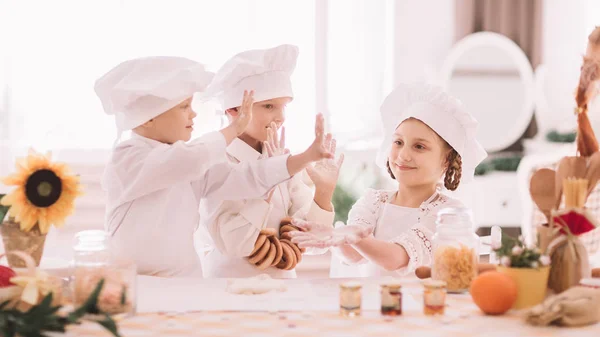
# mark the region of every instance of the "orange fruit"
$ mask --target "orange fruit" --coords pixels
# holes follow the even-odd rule
[[[471,283],[470,292],[472,298],[475,304],[485,313],[489,315],[499,315],[503,314],[511,308],[517,299],[517,286],[514,280],[509,276],[497,271],[488,271],[476,277]]]

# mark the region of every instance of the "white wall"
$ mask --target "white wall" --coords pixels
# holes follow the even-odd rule
[[[574,125],[570,112],[574,102],[572,94],[577,83],[582,54],[584,53],[588,35],[595,25],[600,25],[600,0],[544,0],[543,21],[542,62],[547,66],[545,91],[550,109],[548,113],[549,123],[553,125],[562,126],[567,129]],[[437,74],[454,41],[454,1],[426,0],[417,1],[407,0],[395,0],[395,12],[394,83],[424,80],[435,80]]]
[[[542,61],[546,67],[546,73],[544,83],[544,92],[548,107],[547,117],[549,125],[558,126],[562,125],[566,128],[571,128],[575,126],[575,120],[570,113],[574,106],[573,93],[577,85],[582,58],[587,42],[587,37],[591,30],[588,13],[589,7],[595,0],[582,0],[568,1],[560,0],[558,1],[546,1],[544,5],[543,22],[544,28],[542,52]]]

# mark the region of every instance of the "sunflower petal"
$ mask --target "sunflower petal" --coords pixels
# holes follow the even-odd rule
[[[16,197],[16,193],[13,192],[13,193],[8,194],[1,198],[0,201],[0,205],[5,206],[11,206],[15,201]]]
[[[49,223],[47,218],[41,216],[38,222],[38,225],[40,229],[41,234],[47,234],[49,230],[51,224]]]
[[[22,174],[13,174],[2,178],[0,181],[5,185],[11,186],[18,185],[23,185],[26,181],[26,176]]]

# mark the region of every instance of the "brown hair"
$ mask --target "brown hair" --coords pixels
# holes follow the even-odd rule
[[[459,185],[462,174],[462,159],[458,152],[442,139],[445,144],[449,150],[446,160],[447,168],[445,174],[444,181],[444,185],[448,190],[453,191],[457,189]],[[388,159],[386,163],[387,170],[390,175],[392,179],[396,179],[394,175],[391,170]]]
[[[589,156],[600,149],[587,115],[588,107],[588,103],[593,99],[595,87],[592,85],[600,79],[600,27],[596,27],[588,37],[587,53],[584,57],[580,75],[579,83],[577,88],[575,97],[577,105],[577,120],[578,124],[577,139],[577,150],[581,156]]]

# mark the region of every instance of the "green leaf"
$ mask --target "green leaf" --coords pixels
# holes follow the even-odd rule
[[[102,326],[116,337],[120,337],[117,326],[115,322],[110,315],[106,314],[105,315],[104,319],[100,321],[95,321]]]
[[[6,206],[0,205],[0,223],[3,221],[10,208],[10,206]],[[0,194],[0,200],[6,195],[4,194]]]
[[[0,335],[3,336],[39,337],[46,336],[48,332],[58,332],[65,333],[67,325],[74,324],[80,324],[80,319],[87,314],[97,314],[99,311],[97,305],[98,297],[105,281],[101,280],[85,303],[79,308],[66,317],[61,316],[57,314],[62,306],[52,306],[53,293],[48,293],[39,304],[32,307],[28,311],[24,312],[8,307],[9,301],[0,304]],[[102,321],[90,320],[98,323],[115,336],[120,337],[116,323],[112,319],[109,315],[103,314]]]
[[[564,133],[561,133],[555,130],[552,130],[546,134],[546,138],[549,142],[560,143],[571,143],[575,142],[577,134],[577,132],[576,131]]]
[[[120,303],[123,307],[126,303],[126,293],[127,289],[126,286],[123,286],[122,289],[122,291]]]
[[[76,321],[83,317],[86,314],[98,314],[99,312],[97,305],[98,298],[105,281],[106,280],[102,279],[98,283],[96,287],[85,302],[77,309],[68,316],[71,321]]]

